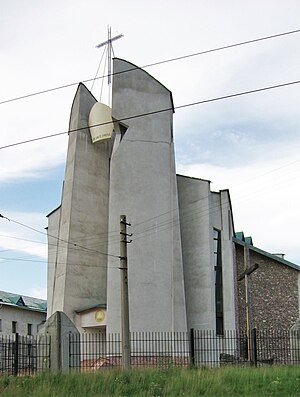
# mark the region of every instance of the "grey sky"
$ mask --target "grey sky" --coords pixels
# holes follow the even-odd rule
[[[206,0],[182,1],[84,1],[0,0],[1,86],[0,101],[57,86],[93,78],[102,54],[94,45],[106,39],[108,25],[112,26],[113,34],[122,33],[126,36],[114,44],[115,55],[139,66],[183,55],[299,28],[300,2],[291,0],[263,1]],[[179,110],[174,114],[174,130],[178,172],[210,180],[214,189],[230,188],[236,229],[252,235],[255,244],[263,249],[287,253],[286,258],[300,263],[296,226],[300,216],[298,205],[300,193],[299,183],[300,169],[299,145],[300,141],[300,85]],[[215,97],[299,79],[300,33],[293,35],[147,68],[146,70],[173,92],[175,106]],[[45,214],[60,202],[59,192],[64,164],[67,140],[67,136],[45,140],[0,151],[0,178],[1,184],[0,213],[42,230],[46,225]],[[67,130],[70,110],[76,86],[0,106],[1,134],[1,146],[19,141]],[[46,257],[45,247],[7,238],[0,237],[0,250],[13,249],[6,252],[6,257],[25,257],[28,253]],[[45,266],[43,263],[40,279],[25,286],[22,280],[16,280],[10,285],[7,280],[0,285],[2,290],[10,290],[15,286],[16,292],[29,293],[45,288]],[[0,234],[38,240],[44,238],[29,231],[1,222]],[[97,80],[93,93],[98,97],[101,83]],[[39,187],[48,194],[44,197],[40,194]],[[6,271],[14,271],[13,263]]]

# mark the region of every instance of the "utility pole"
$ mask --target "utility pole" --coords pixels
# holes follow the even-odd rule
[[[252,340],[252,335],[251,331],[252,325],[252,321],[250,311],[250,298],[249,281],[248,277],[256,270],[258,269],[259,265],[255,264],[250,267],[250,259],[249,244],[245,243],[244,248],[244,272],[238,277],[238,281],[245,280],[245,295],[246,317],[246,330],[247,338],[248,360],[253,363],[253,352],[251,340]]]
[[[122,363],[123,369],[130,369],[131,365],[130,338],[129,311],[128,287],[127,256],[127,244],[133,240],[127,241],[127,237],[133,235],[127,233],[127,226],[132,226],[126,222],[126,216],[121,214],[120,219],[120,233],[121,237],[120,242],[120,257],[121,283],[121,306],[122,344]]]

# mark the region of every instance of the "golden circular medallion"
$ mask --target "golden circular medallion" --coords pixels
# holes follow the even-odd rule
[[[105,317],[105,311],[102,309],[100,309],[96,311],[95,314],[95,319],[97,323],[99,323],[103,322],[103,321]]]

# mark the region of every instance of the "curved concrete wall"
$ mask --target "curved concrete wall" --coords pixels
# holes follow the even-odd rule
[[[213,232],[214,228],[221,232],[221,247],[222,264],[224,329],[236,329],[236,321],[235,317],[236,311],[234,296],[235,287],[233,261],[232,238],[234,234],[229,191],[211,192],[209,181],[177,175],[179,202],[183,259],[188,328],[216,330],[215,285],[215,264],[213,238]]]
[[[173,108],[171,92],[146,72],[121,59],[114,59],[113,97],[113,118],[119,120],[128,127],[121,141],[116,138],[111,163],[109,213],[109,232],[112,233],[119,229],[119,217],[124,214],[132,225],[129,231],[133,233],[132,244],[128,244],[128,259],[130,322],[131,331],[159,331],[186,330],[186,319],[179,218],[172,129],[172,118]],[[120,272],[117,261],[113,258],[108,258],[108,332],[120,332]],[[119,252],[119,243],[110,237],[109,252],[115,254]],[[163,109],[170,109],[166,112],[128,119],[130,117]]]

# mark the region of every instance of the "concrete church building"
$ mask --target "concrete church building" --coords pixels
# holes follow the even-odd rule
[[[97,112],[97,101],[82,83],[78,87],[71,111],[69,141],[65,175],[60,206],[48,215],[49,262],[48,267],[48,318],[57,311],[63,311],[80,331],[113,333],[121,331],[119,250],[120,240],[120,215],[125,214],[130,225],[127,232],[132,234],[132,243],[127,245],[130,324],[130,331],[185,331],[192,327],[199,329],[213,329],[220,333],[225,329],[236,329],[236,306],[233,294],[234,277],[232,240],[234,233],[229,191],[211,192],[209,181],[176,175],[172,123],[174,109],[171,92],[145,71],[124,60],[114,59],[113,65],[112,108],[113,133],[103,139],[93,141],[91,137],[91,114]]]

